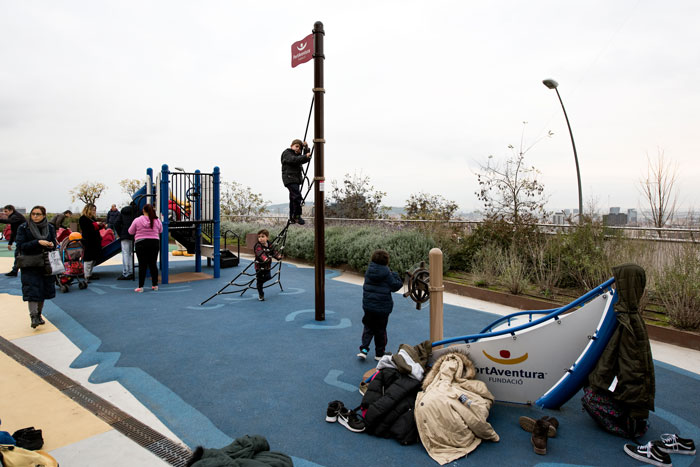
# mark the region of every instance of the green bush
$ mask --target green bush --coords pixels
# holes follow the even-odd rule
[[[672,252],[673,261],[661,271],[658,281],[657,293],[665,307],[670,324],[681,329],[696,330],[700,329],[700,260],[696,245],[682,246]]]
[[[561,255],[562,275],[558,286],[566,288],[574,288],[589,290],[602,283],[610,277],[612,265],[604,244],[610,242],[614,243],[617,239],[610,229],[605,229],[602,225],[586,222],[570,230],[557,236],[561,244],[552,246],[552,248],[558,249]]]

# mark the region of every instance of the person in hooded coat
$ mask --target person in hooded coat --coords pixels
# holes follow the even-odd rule
[[[17,248],[21,255],[42,255],[46,251],[54,249],[57,244],[54,226],[47,221],[45,208],[41,206],[34,206],[30,212],[30,220],[19,227],[16,239]],[[42,316],[44,301],[55,297],[55,280],[53,275],[47,275],[43,267],[21,267],[22,300],[28,303],[32,329],[45,323]]]
[[[617,384],[611,396],[627,408],[631,418],[642,421],[647,419],[650,411],[654,411],[655,389],[655,375],[651,349],[645,323],[639,311],[639,303],[645,289],[646,277],[644,269],[635,264],[624,264],[613,268],[613,274],[619,299],[615,307],[618,326],[591,374],[588,376],[590,386],[597,392],[607,393],[614,379],[617,378]]]

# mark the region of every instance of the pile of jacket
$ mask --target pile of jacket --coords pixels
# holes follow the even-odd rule
[[[369,384],[361,404],[367,433],[381,437],[395,439],[402,445],[412,444],[420,440],[430,456],[442,465],[469,454],[484,440],[499,441],[499,436],[487,421],[494,399],[484,382],[474,379],[476,372],[474,365],[465,354],[457,351],[447,353],[440,357],[426,374],[427,365],[431,355],[430,340],[415,346],[401,345],[397,354],[382,357],[377,367],[378,371]]]
[[[474,379],[476,372],[473,364],[465,354],[456,351],[442,355],[434,364],[422,383],[422,391],[417,394],[415,409],[416,422],[421,441],[430,456],[441,465],[451,462],[472,452],[484,440],[498,442],[500,438],[487,420],[494,398],[484,382]]]

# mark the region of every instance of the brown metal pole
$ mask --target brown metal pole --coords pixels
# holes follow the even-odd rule
[[[324,75],[323,71],[324,59],[323,41],[325,33],[322,22],[315,22],[313,31],[314,37],[314,103],[315,107],[314,120],[314,197],[315,258],[315,321],[325,321],[325,250],[324,187],[325,183],[324,170],[324,147],[325,143],[324,134]]]

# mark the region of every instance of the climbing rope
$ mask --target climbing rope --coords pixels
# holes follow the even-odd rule
[[[255,272],[251,273],[247,271],[256,263],[253,261],[232,280],[213,295],[205,300],[199,305],[203,305],[215,297],[219,295],[239,293],[241,297],[247,290],[257,288],[253,285],[257,280],[257,276]],[[288,218],[285,226],[270,244],[270,247],[277,250],[280,254],[284,254],[289,227],[292,223],[292,219]],[[283,290],[281,282],[282,260],[280,260],[270,268],[271,278],[263,287],[263,289],[279,284],[281,292]],[[306,164],[300,189],[301,190],[307,185],[306,192],[301,202],[302,207],[305,203],[305,201],[313,186],[314,181],[310,181],[307,175],[311,160],[315,147],[315,142],[311,149],[309,160]],[[308,118],[303,141],[305,141],[307,136],[314,103],[314,98],[312,97],[311,105]],[[237,290],[225,290],[234,286]]]

